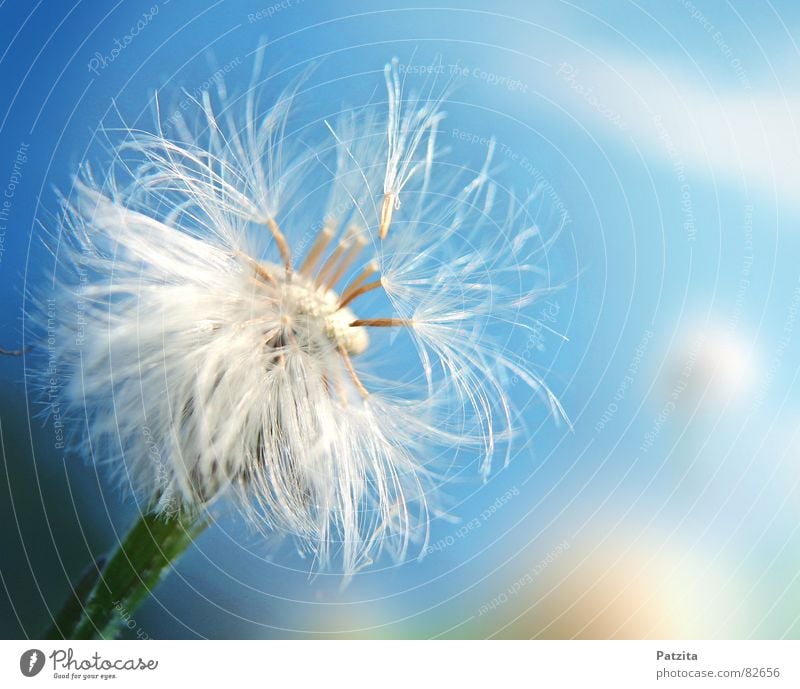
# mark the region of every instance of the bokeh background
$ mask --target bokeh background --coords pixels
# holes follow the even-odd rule
[[[557,424],[530,405],[532,433],[517,445],[512,462],[484,483],[465,471],[449,488],[448,518],[434,519],[429,550],[421,561],[377,563],[345,586],[337,573],[315,573],[289,548],[272,548],[231,516],[207,532],[134,617],[130,638],[415,637],[624,638],[797,638],[800,634],[800,332],[800,134],[795,118],[800,111],[800,6],[793,2],[622,1],[612,3],[442,0],[413,7],[385,1],[258,0],[34,3],[17,0],[0,4],[0,346],[13,350],[26,344],[26,287],[41,278],[46,256],[38,240],[78,164],[95,153],[97,127],[114,119],[150,123],[155,89],[175,104],[224,77],[229,85],[247,86],[257,43],[266,38],[268,71],[276,90],[316,64],[305,89],[317,115],[376,99],[385,62],[395,55],[403,65],[444,65],[453,87],[441,140],[464,165],[479,165],[491,135],[499,142],[493,173],[501,184],[541,194],[545,232],[568,220],[550,251],[551,283],[562,285],[533,306],[540,327],[518,346],[559,398],[572,424]],[[25,358],[0,356],[0,582],[0,637],[39,636],[90,557],[111,548],[137,510],[94,468],[58,449],[58,431],[38,416]]]

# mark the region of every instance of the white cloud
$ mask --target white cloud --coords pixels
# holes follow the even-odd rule
[[[611,131],[630,138],[647,154],[660,154],[671,164],[683,163],[689,175],[708,174],[721,183],[732,180],[745,184],[750,193],[778,193],[783,201],[800,201],[800,95],[775,89],[768,92],[735,82],[723,88],[714,77],[690,76],[673,69],[667,71],[628,62],[622,62],[602,68],[570,65],[574,75],[561,65],[557,80],[572,103]]]

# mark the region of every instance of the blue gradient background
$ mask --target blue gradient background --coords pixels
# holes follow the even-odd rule
[[[0,194],[8,191],[18,149],[27,143],[26,161],[19,168],[0,253],[0,346],[13,349],[23,343],[23,298],[26,282],[40,280],[46,258],[36,239],[56,207],[54,188],[69,189],[70,176],[85,157],[94,158],[96,127],[121,115],[127,123],[149,126],[154,89],[174,104],[227,64],[229,85],[246,87],[254,50],[263,36],[275,91],[315,63],[309,83],[310,111],[326,114],[371,99],[382,87],[382,65],[394,55],[403,63],[461,65],[468,73],[456,80],[441,141],[466,165],[479,165],[485,149],[452,136],[453,129],[496,139],[509,149],[497,157],[497,179],[524,192],[546,182],[548,203],[567,209],[571,220],[551,253],[551,280],[565,284],[542,305],[541,322],[567,338],[544,331],[540,342],[519,344],[558,396],[572,421],[572,431],[531,408],[532,441],[484,485],[475,477],[450,486],[449,512],[461,521],[434,520],[428,557],[396,566],[383,561],[343,588],[337,575],[309,576],[306,564],[285,547],[276,551],[230,518],[205,534],[140,610],[126,635],[158,638],[383,637],[796,638],[800,633],[800,465],[798,461],[800,256],[798,185],[800,177],[798,6],[794,3],[634,2],[501,2],[417,3],[413,10],[388,2],[160,2],[1,3],[0,13]],[[0,357],[3,465],[0,481],[0,636],[39,636],[91,554],[109,549],[136,510],[91,467],[54,449],[53,430],[36,417],[22,359]],[[88,66],[96,52],[106,56],[151,6],[159,10],[125,49],[95,75]],[[491,83],[483,73],[517,80],[513,88]],[[539,173],[518,163],[525,156]]]

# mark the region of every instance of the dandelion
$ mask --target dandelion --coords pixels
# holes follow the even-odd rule
[[[114,147],[114,165],[101,177],[85,167],[63,209],[58,260],[68,269],[57,287],[81,310],[61,319],[58,357],[71,373],[63,400],[78,420],[77,450],[101,460],[151,506],[125,543],[148,534],[161,546],[147,584],[189,544],[213,505],[234,505],[259,529],[289,535],[324,568],[336,557],[346,574],[370,564],[383,550],[400,559],[427,536],[429,504],[447,469],[432,460],[448,453],[474,453],[485,477],[499,451],[507,461],[516,415],[504,386],[510,375],[536,390],[557,413],[557,402],[524,362],[491,340],[492,327],[511,321],[522,323],[540,277],[530,245],[541,240],[528,204],[500,194],[488,178],[493,146],[477,175],[437,161],[436,142],[442,115],[438,99],[404,96],[396,62],[386,67],[388,117],[376,105],[324,124],[327,143],[310,148],[291,132],[293,91],[262,113],[255,80],[239,98],[227,93],[224,84],[195,101],[197,118],[170,117],[174,130],[165,133],[159,112],[155,133],[126,129]],[[104,630],[103,606],[113,604],[113,557],[90,597],[89,623]],[[130,568],[117,564],[125,582],[132,581]],[[93,633],[85,619],[76,635]],[[138,600],[130,597],[121,603],[130,611]]]

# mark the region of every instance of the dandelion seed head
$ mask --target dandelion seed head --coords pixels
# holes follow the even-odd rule
[[[507,461],[518,415],[503,384],[509,372],[558,409],[557,403],[523,357],[497,346],[489,334],[493,326],[525,320],[520,308],[534,299],[535,251],[525,253],[521,232],[532,225],[528,208],[509,197],[504,210],[488,173],[491,151],[478,172],[436,174],[435,135],[442,116],[439,100],[405,99],[395,63],[386,68],[387,104],[353,111],[326,128],[331,137],[311,151],[291,148],[289,125],[293,89],[262,111],[254,84],[239,100],[224,87],[197,100],[194,125],[185,113],[175,134],[165,133],[158,117],[154,134],[126,128],[110,147],[115,161],[102,176],[85,167],[64,206],[58,230],[59,250],[55,293],[60,303],[56,357],[69,379],[58,402],[71,414],[74,450],[109,465],[123,484],[162,510],[234,505],[259,529],[293,536],[321,567],[338,558],[347,573],[366,566],[385,550],[400,560],[428,535],[428,505],[445,476],[434,460],[456,453],[471,453],[486,477],[501,445]],[[330,200],[317,209],[291,191],[316,184],[324,173]]]
[[[342,298],[333,290],[318,286],[312,280],[292,274],[285,276],[282,268],[272,265],[265,268],[276,276],[275,299],[281,315],[281,321],[297,339],[301,346],[310,347],[321,334],[328,339],[333,346],[353,355],[361,354],[367,349],[369,338],[366,327],[351,327],[351,323],[357,320],[355,313],[347,306],[341,307]]]

